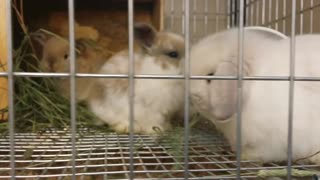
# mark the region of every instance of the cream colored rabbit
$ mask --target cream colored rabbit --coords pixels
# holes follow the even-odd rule
[[[169,120],[176,111],[181,107],[183,96],[183,89],[180,80],[168,79],[135,79],[134,111],[134,131],[137,133],[156,133],[152,128],[157,127],[163,130],[170,127]],[[140,23],[135,25],[135,38],[138,42],[134,54],[134,60],[135,74],[154,75],[176,75],[181,74],[181,66],[183,62],[184,52],[184,42],[183,38],[175,34],[167,32],[157,32],[151,25]],[[126,133],[129,129],[129,116],[128,79],[121,79],[99,78],[95,87],[97,90],[91,95],[94,95],[89,102],[91,110],[104,122],[109,124],[118,132]],[[111,57],[102,67],[100,72],[106,74],[128,74],[128,66],[129,58],[128,51],[124,50]]]
[[[289,81],[243,81],[242,130],[242,159],[260,160],[264,162],[277,161],[286,161],[287,155]],[[191,96],[193,107],[203,115],[212,121],[225,136],[231,145],[232,149],[236,151],[236,141],[237,93],[237,81],[231,80],[200,80],[191,82]],[[293,136],[293,161],[312,155],[320,150],[320,82],[305,82],[299,81],[295,83],[294,90]],[[290,39],[283,39],[271,38],[255,31],[245,31],[244,38],[244,76],[288,76],[290,64]],[[192,75],[237,75],[238,53],[238,29],[231,29],[205,38],[192,47],[191,54]],[[296,48],[295,57],[296,61],[295,76],[320,76],[320,35],[302,35],[296,37]],[[320,164],[320,154],[308,159],[315,163]]]

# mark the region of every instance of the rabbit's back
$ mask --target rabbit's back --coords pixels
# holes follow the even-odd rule
[[[254,73],[250,75],[263,76],[290,76],[290,60],[291,56],[290,52],[291,44],[291,39],[285,39],[285,40],[274,42],[268,46],[263,47],[263,49],[258,48],[258,52],[253,63],[254,69]],[[296,76],[307,76],[309,77],[320,76],[320,72],[318,67],[320,67],[320,51],[318,50],[320,46],[320,35],[300,35],[295,38],[295,47],[294,49],[295,55],[294,59],[295,63],[295,67],[294,71]]]

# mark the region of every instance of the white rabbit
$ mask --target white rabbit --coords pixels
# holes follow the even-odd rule
[[[163,129],[169,128],[168,120],[181,106],[183,98],[183,92],[181,80],[167,79],[135,79],[134,114],[134,131],[137,133],[154,133],[153,127],[157,127]],[[183,63],[184,51],[184,41],[182,37],[173,33],[163,32],[158,32],[149,24],[139,23],[134,26],[135,37],[139,45],[135,47],[134,57],[135,63],[135,74],[154,75],[176,75],[181,74],[181,67]],[[118,132],[125,133],[129,131],[129,117],[128,78],[119,79],[101,78],[97,80],[95,93],[100,93],[89,100],[89,105],[91,109],[101,120],[110,125]],[[129,59],[128,50],[124,50],[116,54],[107,61],[102,67],[100,73],[109,74],[128,74],[128,65]]]
[[[283,39],[287,39],[288,37],[284,34],[280,32],[273,29],[261,26],[247,26],[249,27],[244,27],[245,31],[249,32],[252,31],[255,33],[261,33],[261,35],[263,35],[273,39],[279,39],[279,40]]]
[[[288,117],[289,81],[243,81],[242,130],[242,159],[260,160],[264,162],[277,161],[285,161],[287,156]],[[212,121],[228,140],[233,150],[236,150],[237,80],[193,80],[191,86],[191,99],[193,107],[203,115]],[[296,81],[294,89],[293,138],[293,161],[312,155],[320,150],[320,82],[308,82]],[[244,38],[244,76],[288,76],[290,64],[290,39],[279,40],[254,31],[245,31]],[[238,29],[231,29],[205,38],[193,46],[191,52],[191,75],[237,75],[238,47]],[[295,57],[296,61],[295,76],[320,76],[320,35],[302,35],[296,37],[296,46]],[[307,159],[314,163],[320,164],[320,154]]]

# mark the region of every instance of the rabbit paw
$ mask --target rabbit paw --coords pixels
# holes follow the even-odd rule
[[[153,130],[155,129],[155,127],[159,129],[164,129],[158,125],[154,126],[141,126],[140,124],[136,123],[134,125],[134,133],[141,134],[154,134],[158,131]],[[112,129],[116,132],[122,134],[126,134],[130,132],[130,127],[128,122],[124,123],[118,124],[115,125],[112,125]]]

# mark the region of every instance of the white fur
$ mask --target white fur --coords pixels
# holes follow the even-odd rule
[[[261,160],[265,162],[276,161],[284,161],[287,157],[288,113],[289,81],[244,81],[243,86],[242,132],[242,158]],[[306,157],[315,153],[320,150],[320,82],[306,82],[296,81],[294,88],[293,138],[293,160]],[[253,32],[245,32],[244,53],[244,74],[250,76],[288,76],[290,64],[290,39],[282,40],[278,40],[267,38],[261,34]],[[191,51],[192,75],[205,75],[215,71],[216,66],[222,61],[229,61],[236,62],[238,57],[237,36],[237,29],[234,29],[207,37],[194,46]],[[219,130],[223,132],[233,149],[236,150],[236,113],[230,118],[223,121],[218,121],[213,117],[212,113],[214,109],[212,99],[208,96],[212,85],[203,80],[192,81],[191,90],[191,96],[193,107],[213,122]],[[320,76],[320,35],[302,35],[296,37],[296,51],[295,58],[296,62],[295,71],[295,76]],[[310,159],[314,163],[320,164],[320,154]]]
[[[169,127],[168,119],[181,105],[183,97],[181,92],[182,88],[181,83],[177,80],[153,79],[135,79],[134,114],[134,131],[138,133],[155,133],[152,127],[157,127],[163,130]],[[111,87],[107,84],[111,81],[108,79],[100,79],[100,83],[104,85],[104,99],[94,99],[89,102],[92,111],[105,122],[111,125],[117,132],[128,132],[129,124],[129,105],[128,90],[122,91],[117,87]],[[140,54],[136,53],[134,57],[136,74],[151,75],[176,75],[182,72],[176,67],[171,66],[166,69],[163,68],[155,62],[156,57],[145,54]],[[128,74],[128,57],[126,52],[121,52],[113,57],[102,67],[101,72],[104,73],[109,73]]]

